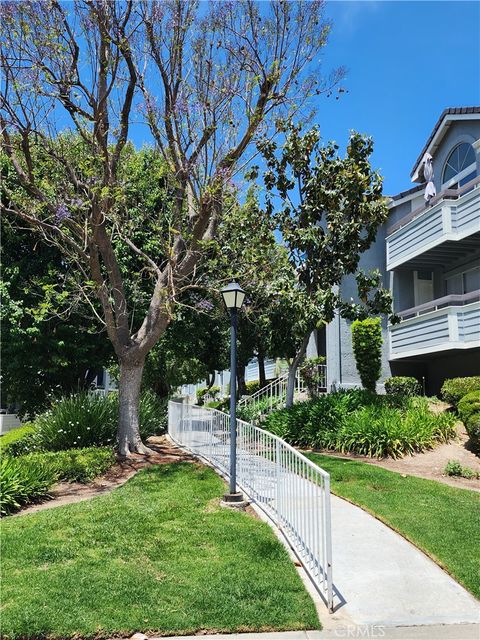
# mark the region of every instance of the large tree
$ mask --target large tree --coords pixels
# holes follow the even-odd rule
[[[128,1],[80,0],[67,3],[49,0],[2,3],[1,64],[3,78],[0,107],[3,149],[17,175],[21,188],[7,191],[2,201],[4,212],[32,228],[43,240],[60,248],[66,261],[76,268],[84,299],[98,298],[102,318],[119,363],[120,408],[118,437],[119,453],[148,452],[139,435],[138,400],[145,358],[171,322],[177,298],[192,282],[206,245],[214,236],[224,209],[224,188],[247,159],[248,150],[258,132],[269,136],[275,132],[276,116],[298,111],[310,96],[328,89],[340,78],[338,72],[326,81],[320,80],[319,51],[325,45],[329,26],[322,18],[323,2],[251,2]],[[123,159],[130,140],[149,131],[172,177],[174,197],[168,212],[160,202],[156,241],[140,245],[134,240],[140,220],[131,218],[125,191],[126,173]],[[125,254],[135,255],[143,264],[138,276],[150,278],[148,302],[143,318],[135,315],[120,263]],[[50,162],[56,179],[43,181],[37,172],[37,158]]]
[[[291,270],[285,272],[281,299],[277,309],[279,321],[293,341],[294,347],[290,362],[287,392],[287,406],[292,405],[296,371],[304,356],[311,332],[334,318],[335,311],[350,319],[363,318],[370,314],[391,313],[391,294],[382,288],[379,273],[365,274],[358,270],[361,255],[374,243],[379,226],[386,220],[388,213],[385,199],[382,195],[382,177],[370,165],[373,143],[369,137],[352,132],[344,157],[339,156],[337,144],[331,143],[322,145],[318,126],[303,132],[301,126],[288,123],[285,127],[285,142],[280,146],[274,141],[265,138],[258,144],[266,164],[263,177],[266,190],[266,214],[276,228],[287,251]],[[358,303],[343,300],[339,288],[344,277],[355,274],[357,280],[359,299]]]

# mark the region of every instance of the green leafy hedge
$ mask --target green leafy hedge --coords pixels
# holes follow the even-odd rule
[[[472,376],[468,377],[461,377],[448,379],[444,381],[441,390],[441,394],[443,399],[451,404],[456,408],[461,399],[470,392],[475,391],[480,391],[480,376]]]
[[[115,462],[115,456],[113,450],[108,447],[92,447],[94,448],[42,453],[34,453],[17,457],[3,455],[0,464],[0,513],[4,515],[16,510],[22,506],[36,501],[47,496],[50,489],[54,483],[60,480],[81,482],[86,483],[108,470]]]
[[[197,404],[201,406],[204,404],[204,397],[209,394],[215,401],[220,392],[220,388],[217,386],[213,386],[209,388],[203,388],[196,391]]]
[[[357,368],[363,387],[368,390],[375,391],[377,382],[381,374],[381,353],[383,341],[382,336],[381,322],[379,318],[367,318],[367,319],[354,321],[351,328],[352,334],[352,345]]]
[[[37,432],[34,423],[26,423],[21,426],[12,430],[0,437],[0,454],[16,455],[20,455],[28,452],[34,439],[34,434]]]
[[[316,400],[296,404],[289,409],[284,409],[269,414],[262,426],[294,445],[303,448],[326,449],[378,457],[390,456],[394,458],[433,447],[437,442],[446,442],[455,435],[455,417],[447,412],[437,415],[429,411],[426,398],[399,398],[394,396],[379,396],[364,390],[353,390],[325,395]]]
[[[415,377],[401,376],[394,376],[385,380],[385,390],[387,394],[393,395],[416,396],[420,395],[422,390],[419,382]]]
[[[472,391],[463,397],[458,404],[458,410],[459,416],[465,425],[469,437],[476,450],[480,450],[480,391]]]

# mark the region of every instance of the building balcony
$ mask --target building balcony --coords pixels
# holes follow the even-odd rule
[[[389,326],[390,348],[390,359],[394,360],[453,350],[476,348],[480,347],[480,290],[462,295],[449,295],[398,313],[401,319],[401,323]]]
[[[399,267],[411,269],[433,269],[444,266],[454,260],[466,257],[478,248],[480,239],[480,176],[458,189],[446,190],[431,200],[429,205],[418,208],[400,220],[387,230],[386,246],[387,254],[387,270],[392,270]]]

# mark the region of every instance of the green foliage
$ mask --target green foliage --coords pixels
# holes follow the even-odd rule
[[[200,406],[204,404],[204,397],[208,395],[212,397],[214,401],[217,399],[220,393],[220,388],[217,386],[213,386],[209,388],[205,387],[196,391],[197,403]]]
[[[0,314],[2,326],[2,374],[1,407],[18,407],[17,414],[31,416],[47,408],[50,403],[52,394],[63,395],[88,387],[96,375],[112,356],[111,346],[99,323],[94,318],[90,319],[86,303],[74,302],[74,297],[66,282],[69,272],[60,250],[56,247],[43,244],[29,231],[12,227],[2,215],[2,242],[1,251],[3,267],[0,288],[2,303]],[[70,314],[65,313],[65,306],[71,306]]]
[[[36,430],[21,451],[9,450],[12,454],[36,451],[55,451],[96,446],[114,446],[116,438],[118,414],[118,394],[114,392],[106,396],[84,392],[55,401],[49,410],[39,416],[35,422]],[[140,432],[143,439],[166,430],[167,421],[166,400],[161,400],[151,391],[147,390],[142,393],[140,401]]]
[[[273,401],[268,398],[261,398],[254,402],[247,402],[238,406],[236,412],[238,418],[246,422],[253,423],[258,423],[273,409],[280,407],[285,401],[285,397],[279,397]]]
[[[25,423],[22,426],[12,430],[0,437],[0,453],[14,456],[28,453],[32,444],[36,430],[34,423]]]
[[[465,423],[467,423],[471,416],[476,413],[480,412],[480,390],[475,391],[471,391],[462,397],[458,404],[458,413],[461,420]]]
[[[246,382],[245,386],[247,395],[252,395],[258,391],[259,391],[260,387],[260,385],[259,380],[253,380]]]
[[[466,394],[458,403],[458,412],[461,420],[463,421],[468,434],[473,445],[476,450],[480,450],[480,389]]]
[[[329,449],[344,452],[350,452],[375,457],[400,457],[407,454],[431,448],[437,443],[447,441],[455,436],[454,417],[449,412],[437,415],[429,411],[427,401],[422,398],[404,398],[399,405],[396,397],[378,396],[362,389],[322,395],[316,400],[298,403],[293,407],[270,413],[262,426],[295,446],[306,448]]]
[[[384,457],[398,458],[410,454],[432,448],[435,444],[447,442],[455,436],[455,419],[450,413],[436,414],[430,412],[426,403],[412,403],[405,412],[397,408],[385,406],[367,406],[348,415],[338,433],[335,448],[343,452],[350,452],[377,458]]]
[[[301,368],[301,375],[306,384],[309,395],[311,398],[318,397],[320,390],[320,384],[323,379],[323,377],[320,372],[320,366],[325,364],[326,358],[322,355],[317,357],[307,358]]]
[[[375,391],[377,382],[381,374],[381,352],[383,340],[382,336],[381,323],[379,318],[367,318],[363,320],[355,320],[352,324],[351,328],[352,334],[352,343],[357,369],[359,373],[362,384],[368,390]]]
[[[53,466],[42,461],[26,460],[25,456],[14,458],[2,454],[0,462],[0,513],[4,515],[14,511],[24,505],[35,501],[48,495],[48,491],[57,479],[57,472]]]
[[[385,380],[385,390],[387,394],[409,396],[411,397],[420,395],[422,391],[420,383],[416,378],[407,376],[394,376]]]
[[[459,461],[453,460],[449,460],[447,464],[444,469],[444,474],[448,476],[461,477],[467,479],[476,479],[480,477],[480,473],[476,472],[469,467],[462,465]]]
[[[115,463],[115,456],[111,447],[92,448],[42,453],[34,453],[13,457],[3,454],[0,463],[0,511],[2,515],[10,513],[25,505],[46,497],[53,484],[59,480],[74,481],[85,483],[103,473]]]
[[[108,470],[115,462],[115,455],[112,447],[92,447],[88,448],[75,449],[60,451],[37,453],[33,453],[17,459],[23,463],[43,466],[47,465],[53,468],[59,480],[63,480],[71,482],[87,483]]]
[[[451,404],[456,408],[462,397],[471,392],[480,390],[480,376],[471,376],[469,377],[462,377],[446,379],[443,384],[441,390],[441,394],[443,399]]]

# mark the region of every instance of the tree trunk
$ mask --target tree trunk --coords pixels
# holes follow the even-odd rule
[[[258,349],[257,356],[259,376],[259,387],[260,389],[266,386],[265,362],[265,355],[262,349]]]
[[[304,339],[298,351],[293,360],[289,365],[287,384],[286,398],[286,402],[285,406],[288,408],[293,405],[295,388],[295,384],[297,369],[303,358],[308,344],[309,338],[309,334]]]
[[[237,364],[237,372],[238,394],[238,400],[241,396],[246,395],[246,394],[245,371],[245,366],[240,364]]]
[[[142,376],[144,365],[144,360],[133,362],[120,362],[119,391],[119,414],[118,437],[118,451],[121,456],[127,456],[131,453],[149,454],[151,450],[143,444],[140,435],[139,407]]]

